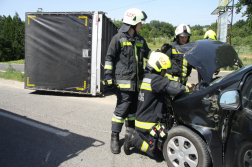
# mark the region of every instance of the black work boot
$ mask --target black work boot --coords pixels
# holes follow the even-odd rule
[[[132,127],[126,127],[126,133],[124,134],[128,133],[131,128]]]
[[[128,129],[126,131],[124,145],[124,151],[126,155],[129,155],[130,153],[130,147],[134,146],[132,144],[132,140],[134,136],[135,130],[135,129],[128,127]]]
[[[119,132],[112,132],[111,135],[111,139],[110,148],[112,153],[115,154],[119,154],[120,153],[119,140]]]

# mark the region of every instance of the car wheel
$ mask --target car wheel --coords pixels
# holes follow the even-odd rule
[[[252,166],[252,143],[248,142],[245,142],[241,144],[238,147],[236,161],[236,166],[239,167],[247,167]]]
[[[183,166],[187,167],[191,167],[202,166],[206,167],[210,166],[211,163],[210,156],[207,149],[206,144],[199,135],[194,132],[188,128],[183,126],[177,126],[168,131],[168,135],[167,139],[164,144],[163,150],[163,154],[168,166],[171,167]]]

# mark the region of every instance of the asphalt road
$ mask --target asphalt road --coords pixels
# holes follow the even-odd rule
[[[24,72],[24,64],[12,64],[10,65],[18,71]],[[6,71],[6,70],[9,66],[9,64],[1,63],[0,64],[0,71]]]
[[[134,148],[131,155],[125,155],[124,151],[117,155],[111,154],[110,149],[111,119],[116,103],[116,96],[112,94],[105,94],[105,97],[93,97],[81,95],[36,91],[24,89],[24,83],[10,80],[5,80],[0,78],[0,155],[0,166],[54,166],[89,167],[94,166],[115,167],[119,166],[122,167],[127,166],[136,167],[167,166],[165,161],[161,162],[157,162]],[[120,134],[120,144],[123,145],[125,132],[125,127]],[[192,75],[189,79],[190,82],[197,79],[196,71],[193,71]],[[14,68],[22,69],[21,65],[13,65]]]
[[[191,83],[196,83],[198,82],[197,75],[197,71],[193,70],[192,71],[191,75],[188,79],[188,82]],[[11,64],[12,67],[19,71],[24,72],[24,65],[22,64]],[[5,71],[9,66],[9,64],[1,64],[0,62],[0,71]],[[220,76],[221,76],[225,75],[229,72],[221,71],[219,75]]]
[[[15,81],[0,79],[0,162],[1,166],[17,166],[21,167],[25,166],[43,166],[92,167],[96,166],[111,167],[124,167],[128,166],[135,167],[158,166],[162,167],[167,166],[165,162],[157,162],[151,159],[134,148],[131,155],[125,155],[124,151],[117,155],[112,154],[110,151],[111,118],[115,107],[116,101],[115,95],[105,94],[105,97],[95,97],[66,94],[60,93],[40,92],[24,89],[24,83]],[[125,132],[125,127],[120,135],[120,144],[123,145]]]

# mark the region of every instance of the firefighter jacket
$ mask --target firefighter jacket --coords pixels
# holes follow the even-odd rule
[[[169,57],[171,61],[172,66],[171,69],[167,69],[167,73],[166,73],[165,77],[171,80],[177,81],[183,84],[185,86],[188,79],[188,77],[191,73],[192,68],[193,68],[184,57],[184,54],[179,52],[175,47],[176,46],[180,44],[176,41],[172,43],[170,44],[173,47],[166,52],[166,53]]]
[[[148,47],[146,42],[143,37],[135,33],[134,38],[133,38],[126,32],[118,32],[112,39],[109,46],[105,60],[105,75],[110,74],[113,78],[118,86],[120,90],[127,91],[134,91],[139,88],[142,80],[144,71],[143,66],[143,58],[148,58],[151,52],[151,51]]]
[[[135,126],[137,130],[142,131],[148,130],[152,128],[160,119],[164,119],[164,114],[166,113],[165,109],[164,96],[167,95],[173,95],[175,96],[181,94],[185,92],[185,88],[181,83],[174,81],[172,81],[159,75],[148,72],[145,69],[145,73],[143,81],[141,85],[141,86],[138,98],[138,105],[136,115]]]

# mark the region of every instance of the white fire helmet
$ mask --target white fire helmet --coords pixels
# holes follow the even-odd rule
[[[124,15],[123,23],[130,24],[128,25],[133,25],[133,26],[139,23],[140,22],[145,21],[147,19],[147,15],[145,14],[146,13],[136,8],[132,8],[132,9],[127,10]]]
[[[191,31],[188,25],[184,24],[180,24],[176,29],[175,31],[175,35],[178,36],[191,36]]]

